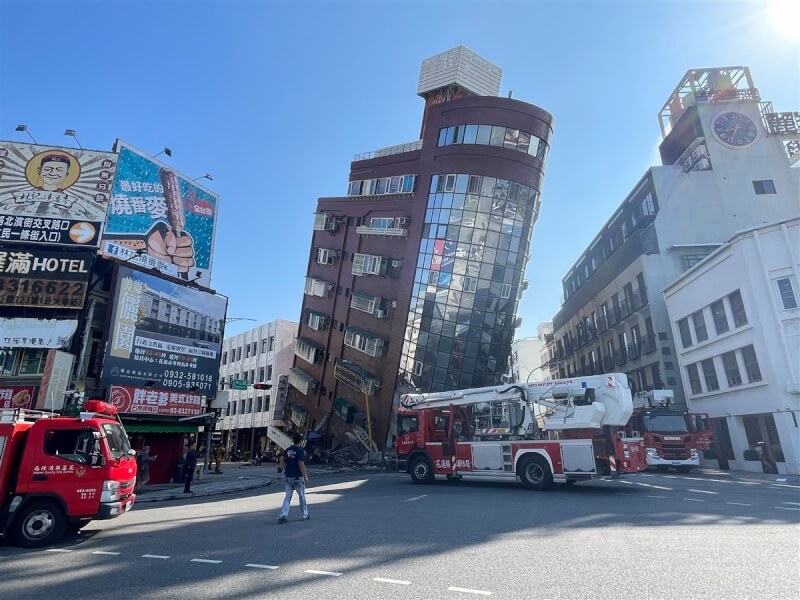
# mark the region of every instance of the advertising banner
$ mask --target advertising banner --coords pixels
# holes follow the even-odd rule
[[[115,153],[10,142],[0,142],[0,241],[91,246],[96,247],[106,217],[117,158]]]
[[[0,348],[62,348],[68,344],[77,329],[78,321],[72,319],[66,320],[23,318],[0,318]]]
[[[30,409],[32,406],[32,401],[35,389],[35,386],[6,386],[0,385],[0,409]]]
[[[218,385],[222,333],[227,301],[223,297],[170,282],[156,276],[121,266],[118,270],[114,296],[109,340],[106,349],[101,380],[104,385],[128,386],[180,392],[191,392],[206,396],[215,396]]]
[[[218,205],[218,196],[206,188],[119,140],[116,147],[119,153],[117,174],[113,184],[110,207],[100,250],[106,255],[191,281],[210,288],[214,237]]]
[[[7,247],[0,251],[0,303],[6,306],[16,306],[73,309],[80,309],[84,305],[94,254],[91,250],[63,252],[59,249],[43,246],[30,246],[25,250],[13,250]]]
[[[120,413],[160,416],[197,416],[204,412],[205,397],[201,394],[195,393],[184,393],[155,389],[124,386],[111,386],[110,401]]]

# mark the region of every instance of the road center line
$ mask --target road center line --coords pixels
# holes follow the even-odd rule
[[[409,581],[390,579],[377,577],[372,579],[372,581],[384,583],[387,583],[401,585],[409,585],[413,582]]]
[[[93,551],[92,554],[97,555],[101,555],[116,556],[120,555],[120,552],[100,551]]]
[[[205,563],[214,564],[218,564],[222,562],[221,560],[204,559],[194,558],[190,560],[190,562]]]
[[[493,592],[488,591],[456,587],[448,587],[448,591],[460,592],[481,595],[491,595]]]
[[[714,495],[718,495],[718,492],[703,490],[690,488],[686,491],[697,493],[707,494]]]
[[[250,563],[245,565],[246,567],[263,569],[267,569],[274,570],[280,568],[277,566],[261,564]]]
[[[800,511],[800,508],[796,507],[788,507],[776,506],[772,508],[787,510]]]
[[[725,503],[729,505],[746,506],[752,506],[752,504],[747,503],[731,502],[727,502]]]
[[[646,497],[652,498],[665,499],[666,497],[667,496],[653,495],[649,495]]]
[[[637,482],[636,485],[657,489],[671,491],[674,489],[668,487],[656,485]]]
[[[337,577],[342,575],[342,573],[338,572],[333,572],[317,570],[305,570],[304,572],[306,573],[313,574],[330,576]]]
[[[419,496],[407,499],[403,502],[410,502],[422,499],[428,496],[429,495],[425,494]]]
[[[705,500],[689,498],[683,498],[683,500],[688,501],[701,502],[705,502]]]
[[[66,553],[73,552],[73,550],[69,549],[55,548],[51,548],[53,549],[47,549],[46,552],[55,552]]]
[[[145,555],[141,555],[142,558],[161,559],[169,559],[170,557],[171,556],[161,555],[143,554]]]

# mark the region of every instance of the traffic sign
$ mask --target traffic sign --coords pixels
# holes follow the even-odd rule
[[[249,385],[247,380],[239,379],[234,379],[232,385],[232,389],[237,390],[247,390]]]

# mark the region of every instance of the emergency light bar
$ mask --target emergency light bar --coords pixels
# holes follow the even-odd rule
[[[92,414],[97,414],[115,417],[118,413],[116,406],[109,403],[98,400],[91,400],[86,402],[81,413],[81,418],[91,418],[91,413]],[[90,416],[86,417],[84,415],[88,413]]]

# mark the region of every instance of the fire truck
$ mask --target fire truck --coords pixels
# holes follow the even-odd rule
[[[628,428],[628,432],[639,432],[645,441],[648,466],[655,467],[664,472],[671,467],[684,474],[700,464],[699,452],[708,449],[713,440],[708,414],[691,414],[687,411],[670,408],[674,403],[673,393],[669,390],[653,390],[637,393],[634,397],[634,410]]]
[[[76,531],[93,520],[116,518],[130,510],[135,500],[134,489],[136,470],[135,453],[130,447],[126,433],[117,416],[116,407],[103,401],[87,401],[76,418],[20,409],[0,409],[0,533],[23,547],[39,547],[53,544],[67,531]]]
[[[646,469],[644,440],[625,431],[632,412],[632,397],[625,374],[609,374],[434,393],[402,395],[398,412],[396,448],[399,470],[408,472],[415,483],[429,483],[438,478],[491,481],[520,481],[527,489],[546,490],[555,483],[570,483],[623,473],[635,473]],[[568,439],[568,433],[574,430],[588,433]]]

